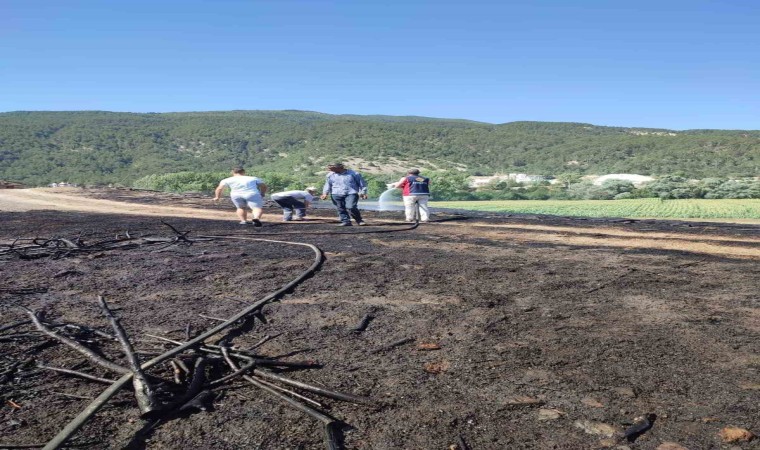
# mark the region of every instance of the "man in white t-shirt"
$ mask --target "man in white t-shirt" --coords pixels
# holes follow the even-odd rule
[[[272,194],[271,199],[279,205],[283,210],[283,221],[299,220],[305,220],[306,212],[306,208],[309,207],[314,198],[316,191],[316,187],[307,187],[304,191],[298,190],[286,191]],[[295,217],[292,216],[295,212]]]
[[[260,220],[263,213],[263,196],[266,192],[267,186],[262,180],[256,177],[246,176],[244,168],[238,167],[232,170],[232,176],[221,180],[218,187],[216,188],[214,201],[218,201],[225,187],[229,187],[231,191],[230,196],[233,203],[237,208],[236,212],[240,220],[240,224],[248,224],[247,219],[247,208],[250,208],[253,216],[252,224],[256,227],[261,227],[262,224]]]

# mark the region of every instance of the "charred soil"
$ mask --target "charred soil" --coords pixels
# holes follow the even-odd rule
[[[288,377],[377,400],[373,406],[322,400],[327,413],[347,424],[342,430],[344,447],[368,449],[447,449],[462,439],[473,449],[585,449],[624,444],[632,448],[655,449],[664,442],[676,442],[690,449],[728,448],[718,433],[729,425],[760,432],[760,227],[727,224],[439,214],[433,222],[408,231],[397,213],[365,213],[369,226],[338,229],[331,211],[317,211],[311,222],[281,223],[277,209],[268,209],[262,229],[238,225],[230,208],[218,206],[226,220],[174,217],[164,219],[189,236],[231,234],[316,244],[327,256],[321,269],[280,301],[265,307],[266,320],[233,340],[238,347],[249,348],[268,335],[274,337],[255,350],[262,355],[289,360],[318,360],[322,369],[290,371]],[[43,312],[47,321],[71,323],[111,331],[98,308],[97,295],[105,295],[142,354],[161,353],[168,347],[148,334],[183,340],[188,323],[193,334],[219,323],[207,317],[230,317],[246,305],[278,289],[308,267],[313,257],[309,251],[271,242],[212,241],[161,248],[154,247],[25,260],[11,257],[0,260],[0,328],[29,318],[16,305]],[[319,423],[238,379],[217,391],[211,411],[182,414],[147,431],[130,391],[124,389],[76,435],[73,442],[92,448],[205,449],[323,449]],[[46,443],[106,386],[36,368],[35,364],[71,368],[107,378],[119,378],[25,325],[0,332],[0,388],[4,401],[0,414],[0,445]],[[20,237],[100,239],[121,234],[171,236],[172,232],[157,217],[46,210],[0,213],[0,243],[9,244]],[[146,193],[102,191],[85,194],[135,203],[177,205],[176,197]],[[621,437],[636,417],[655,414],[654,424],[631,443]],[[126,364],[118,347],[96,338],[76,335],[113,360]],[[171,367],[160,364],[150,374],[171,380]],[[206,198],[183,200],[184,206],[209,209]],[[353,331],[367,314],[373,317],[362,332]],[[737,445],[759,449],[757,440]]]

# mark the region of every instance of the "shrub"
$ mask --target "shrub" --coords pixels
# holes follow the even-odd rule
[[[614,179],[610,179],[603,182],[601,186],[604,190],[608,192],[613,197],[619,194],[624,193],[628,193],[632,192],[635,188],[632,182],[624,180]]]
[[[546,200],[551,198],[551,192],[547,187],[543,186],[538,186],[532,189],[527,189],[525,193],[523,194],[525,199],[532,200]]]
[[[760,198],[760,180],[747,179],[749,180],[729,180],[722,183],[705,194],[705,198],[714,198],[739,199]]]
[[[133,183],[133,187],[140,189],[146,189],[170,192],[196,192],[211,193],[218,185],[220,180],[230,175],[224,172],[178,172],[180,173],[157,174],[149,175],[137,180]]]
[[[368,174],[362,174],[368,186],[368,195],[371,197],[378,197],[387,190],[387,186],[388,182],[380,179],[377,176]],[[394,182],[399,180],[400,176],[392,179]],[[321,189],[319,185],[317,189]]]
[[[450,172],[434,172],[429,175],[431,179],[431,186],[430,186],[432,197],[438,200],[469,200],[475,198],[469,185],[469,176],[465,173],[449,171]]]
[[[662,199],[685,198],[700,198],[700,189],[698,185],[690,182],[681,176],[673,175],[667,175],[650,182],[645,185],[646,191],[653,197],[658,197]]]
[[[594,185],[590,182],[584,182],[572,184],[567,188],[567,194],[570,199],[585,200],[606,200],[614,198],[609,192],[602,187]]]
[[[133,184],[133,188],[155,190],[169,192],[200,192],[208,194],[212,193],[218,185],[219,181],[230,176],[228,172],[177,172],[179,173],[155,174],[146,176],[137,180]],[[255,174],[267,184],[270,193],[285,190],[303,189],[309,184],[314,184],[320,190],[321,184],[316,184],[319,180],[315,177],[306,178],[274,172]]]

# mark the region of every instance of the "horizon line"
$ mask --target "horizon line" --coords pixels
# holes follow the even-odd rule
[[[294,112],[318,114],[328,116],[388,117],[401,118],[413,118],[428,119],[432,121],[456,121],[498,126],[520,123],[539,123],[584,125],[603,128],[616,128],[682,132],[699,131],[709,131],[758,132],[760,129],[716,128],[694,128],[684,129],[662,128],[643,126],[599,125],[588,122],[564,121],[530,120],[520,120],[505,122],[488,122],[462,118],[450,118],[414,115],[414,114],[399,115],[383,114],[329,113],[309,110],[291,109],[243,109],[209,110],[165,111],[160,112],[150,111],[119,111],[92,109],[74,109],[70,110],[20,110],[0,111],[0,114],[27,113],[95,113],[130,114],[148,114],[152,115],[167,114],[218,113],[247,112]]]

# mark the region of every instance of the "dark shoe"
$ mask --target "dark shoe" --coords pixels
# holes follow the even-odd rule
[[[342,227],[352,226],[352,224],[351,223],[343,222],[337,226]]]
[[[261,221],[257,219],[253,219],[253,226],[256,227],[261,227],[263,226]]]

